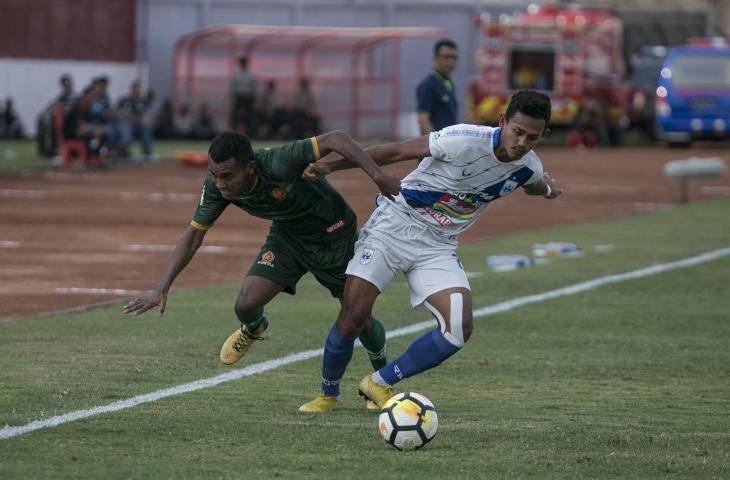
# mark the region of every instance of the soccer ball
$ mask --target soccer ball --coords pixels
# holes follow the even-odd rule
[[[413,392],[405,392],[394,395],[384,404],[378,419],[379,432],[384,440],[398,450],[417,450],[434,438],[438,427],[438,417],[433,403],[423,395]]]

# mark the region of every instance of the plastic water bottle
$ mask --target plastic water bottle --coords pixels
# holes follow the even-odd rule
[[[519,268],[529,267],[535,263],[532,258],[522,255],[491,255],[486,258],[486,264],[495,271],[502,272],[515,270]]]
[[[558,256],[579,256],[583,254],[582,248],[572,243],[564,242],[551,242],[549,243],[533,245],[533,255],[537,257]]]

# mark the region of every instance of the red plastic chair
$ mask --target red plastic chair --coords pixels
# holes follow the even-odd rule
[[[52,106],[54,126],[56,136],[59,155],[62,157],[63,165],[68,167],[75,155],[83,162],[88,165],[92,164],[88,152],[86,141],[79,139],[66,139],[63,134],[64,113],[62,104],[57,103]]]

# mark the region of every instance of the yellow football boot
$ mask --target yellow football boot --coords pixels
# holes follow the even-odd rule
[[[300,406],[298,411],[304,413],[322,413],[331,411],[336,408],[337,400],[336,398],[328,396],[323,393],[320,393],[315,399]]]
[[[371,374],[367,374],[360,382],[358,386],[359,394],[367,400],[370,400],[376,404],[378,408],[382,408],[386,401],[393,396],[393,390],[392,386],[385,387],[377,384],[372,379]]]
[[[231,334],[221,347],[220,354],[220,359],[223,364],[230,365],[236,363],[243,357],[256,341],[263,340],[262,335],[268,326],[268,321],[265,319],[261,326],[254,332],[249,332],[245,325]]]

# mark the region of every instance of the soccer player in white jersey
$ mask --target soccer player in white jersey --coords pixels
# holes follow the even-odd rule
[[[416,139],[372,147],[366,151],[380,165],[424,157],[418,167],[402,180],[400,194],[392,201],[380,196],[375,210],[363,228],[346,272],[348,276],[340,313],[325,342],[320,395],[298,408],[302,412],[327,412],[336,407],[341,379],[352,356],[354,343],[370,316],[375,300],[399,271],[404,272],[410,288],[410,300],[413,308],[423,304],[436,318],[438,326],[413,341],[404,353],[381,369],[364,377],[358,386],[360,394],[381,407],[392,394],[395,383],[439,365],[462,348],[472,333],[472,307],[470,286],[456,252],[458,235],[471,226],[492,202],[511,193],[520,186],[528,194],[554,199],[562,192],[543,169],[540,159],[532,150],[546,132],[551,112],[550,97],[538,92],[526,90],[514,94],[497,128],[464,124],[452,126]],[[308,175],[313,176],[352,167],[348,160],[324,160],[311,165]]]

